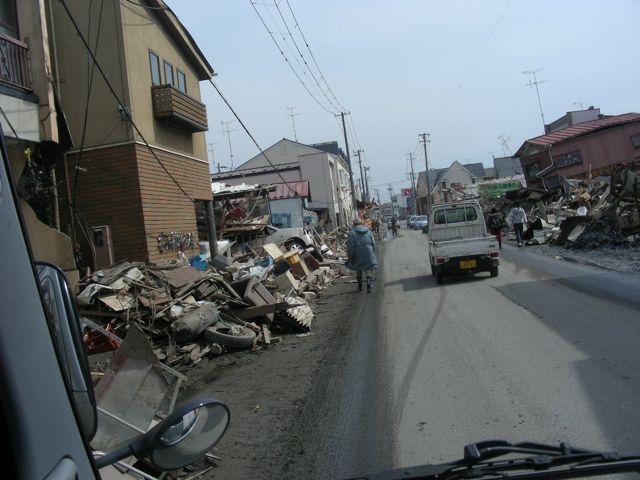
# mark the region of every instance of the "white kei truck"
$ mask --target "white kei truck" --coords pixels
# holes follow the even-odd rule
[[[484,215],[477,201],[462,201],[453,203],[433,205],[429,216],[430,222],[428,227],[429,247],[429,256],[432,275],[436,278],[437,283],[442,284],[446,275],[471,274],[481,272],[489,272],[491,277],[498,276],[499,254],[497,238],[487,232]]]

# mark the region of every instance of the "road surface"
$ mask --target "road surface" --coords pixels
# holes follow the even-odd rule
[[[567,441],[576,446],[640,452],[640,369],[640,280],[638,276],[614,273],[548,259],[505,242],[498,278],[480,274],[475,278],[448,279],[438,286],[429,271],[425,234],[401,228],[399,237],[386,242],[374,293],[358,302],[346,320],[359,326],[336,347],[335,372],[324,390],[321,412],[305,440],[305,452],[312,451],[314,459],[296,467],[307,478],[345,478],[386,468],[452,460],[461,457],[463,445],[486,439],[550,442]]]

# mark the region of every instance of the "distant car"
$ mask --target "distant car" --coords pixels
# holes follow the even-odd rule
[[[424,215],[420,215],[415,217],[413,225],[413,228],[417,230],[422,230],[423,232],[427,229],[428,225],[428,216]]]
[[[416,216],[417,215],[411,215],[407,217],[407,227],[411,229],[413,227]]]

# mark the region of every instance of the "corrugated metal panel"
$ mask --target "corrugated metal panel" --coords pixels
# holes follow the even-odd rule
[[[309,183],[306,179],[302,181],[282,183],[275,184],[275,190],[269,193],[269,198],[272,200],[298,197],[305,198],[309,197]]]
[[[428,235],[431,241],[446,241],[451,240],[484,237],[486,234],[486,228],[484,224],[476,224],[453,226],[451,224],[446,228],[430,227]]]

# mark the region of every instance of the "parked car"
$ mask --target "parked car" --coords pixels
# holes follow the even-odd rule
[[[414,218],[413,227],[413,229],[420,230],[424,231],[425,232],[428,226],[428,216],[426,215],[419,215]]]
[[[412,229],[414,224],[415,218],[418,216],[414,215],[411,215],[407,217],[407,228]]]
[[[442,283],[445,275],[465,274],[488,271],[492,277],[498,276],[499,252],[496,237],[487,233],[484,216],[477,201],[466,201],[457,203],[433,206],[429,217],[432,223],[429,227],[429,256],[432,275],[436,277],[437,283]]]

